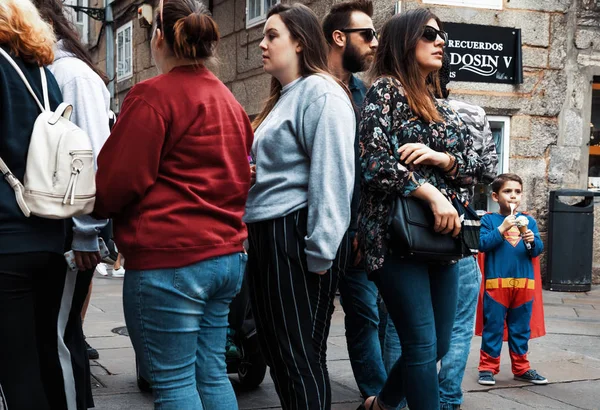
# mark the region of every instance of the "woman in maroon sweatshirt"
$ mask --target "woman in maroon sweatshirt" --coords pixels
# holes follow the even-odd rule
[[[227,322],[230,301],[240,290],[247,257],[242,246],[247,234],[242,218],[250,182],[250,171],[247,158],[254,137],[248,117],[230,92],[203,64],[211,56],[219,37],[217,26],[199,0],[166,0],[159,8],[151,44],[153,56],[161,75],[138,84],[131,89],[124,101],[116,124],[98,159],[96,215],[114,218],[115,239],[127,263],[123,294],[126,323],[143,372],[149,377],[155,394],[155,407],[162,409],[238,409],[235,396],[226,374],[225,353]]]

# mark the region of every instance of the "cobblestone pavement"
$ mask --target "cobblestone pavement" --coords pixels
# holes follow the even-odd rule
[[[549,379],[552,384],[545,386],[535,386],[512,380],[507,350],[503,351],[501,373],[496,377],[497,383],[493,388],[481,386],[477,382],[477,368],[479,353],[480,337],[474,337],[463,386],[465,397],[462,410],[543,409],[600,409],[600,285],[588,293],[561,293],[545,291],[544,295],[547,336],[530,341],[530,359],[532,366]],[[112,331],[124,325],[121,297],[122,279],[107,277],[96,277],[94,281],[93,296],[84,327],[88,342],[100,352],[100,360],[91,361],[96,405],[99,410],[119,409],[137,410],[152,409],[152,396],[140,392],[136,385],[134,353],[128,338]],[[328,343],[328,363],[333,391],[333,410],[354,410],[361,402],[348,359],[344,336],[343,311],[337,302]],[[231,375],[241,409],[279,409],[279,403],[272,381],[268,376],[258,389],[244,392],[237,384],[237,376]]]

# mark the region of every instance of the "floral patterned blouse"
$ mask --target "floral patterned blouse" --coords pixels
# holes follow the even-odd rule
[[[473,141],[468,129],[457,114],[443,101],[436,101],[436,105],[445,122],[438,123],[428,123],[415,115],[410,108],[401,84],[397,79],[390,77],[380,77],[367,92],[363,105],[359,129],[362,173],[359,230],[359,237],[364,250],[366,269],[370,273],[380,269],[383,265],[389,239],[388,222],[397,195],[408,196],[423,184],[427,182],[436,187],[443,193],[450,197],[457,192],[460,186],[470,186],[475,183],[475,176],[481,172],[482,163],[473,148]],[[422,143],[439,152],[448,152],[456,158],[458,170],[455,176],[448,176],[440,168],[426,165],[406,165],[401,162],[398,148],[407,143]]]

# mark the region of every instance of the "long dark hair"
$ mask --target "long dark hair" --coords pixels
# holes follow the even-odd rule
[[[274,15],[279,15],[285,25],[290,32],[291,38],[299,42],[303,50],[299,53],[300,59],[300,75],[304,77],[310,75],[319,73],[329,75],[348,93],[346,86],[334,76],[330,74],[328,66],[328,45],[317,17],[311,9],[304,5],[299,3],[289,4],[282,4],[281,3],[272,7],[267,16],[267,19]],[[278,100],[280,96],[282,85],[274,76],[271,80],[270,93],[264,107],[254,120],[252,126],[256,130],[273,108]]]
[[[424,26],[433,18],[442,29],[442,23],[432,12],[424,8],[419,8],[395,15],[384,24],[380,33],[379,43],[370,72],[370,78],[374,79],[383,76],[390,76],[399,80],[405,90],[409,106],[414,113],[426,121],[443,121],[434,102],[433,90],[439,91],[439,80],[437,71],[431,72],[425,82],[422,76],[415,54],[416,47],[423,34]]]
[[[67,18],[64,12],[63,6],[61,0],[32,0],[39,11],[43,19],[50,23],[53,28],[55,34],[58,39],[63,41],[64,49],[71,53],[84,62],[108,85],[109,78],[93,64],[90,54],[83,45],[80,40],[78,32]]]
[[[167,43],[171,48],[176,57],[197,60],[202,60],[213,56],[214,51],[220,37],[217,24],[212,18],[208,9],[199,0],[161,0],[156,15],[156,27],[161,30]]]

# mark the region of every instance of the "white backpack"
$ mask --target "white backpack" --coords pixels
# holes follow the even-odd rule
[[[49,219],[64,219],[93,212],[96,191],[95,182],[94,156],[89,136],[69,120],[73,109],[70,104],[61,103],[53,113],[50,109],[46,77],[44,68],[40,66],[40,71],[43,91],[44,107],[40,102],[20,68],[1,47],[0,52],[16,70],[39,107],[41,111],[35,122],[30,141],[23,184],[13,175],[4,161],[0,158],[0,170],[15,192],[17,202],[23,214],[28,218],[30,214]]]

